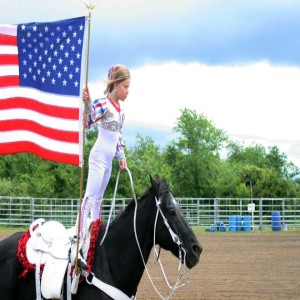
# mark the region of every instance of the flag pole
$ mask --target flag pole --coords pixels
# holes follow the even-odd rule
[[[83,121],[82,136],[82,159],[80,177],[80,194],[78,211],[77,238],[76,252],[75,265],[74,272],[75,270],[75,275],[79,276],[78,263],[78,256],[80,240],[80,232],[81,210],[82,201],[83,189],[84,167],[84,158],[85,136],[85,131],[87,114],[86,103],[84,103]],[[92,11],[96,5],[97,4],[87,3],[85,1],[84,5],[85,4],[88,10],[88,15],[87,19],[88,25],[87,51],[86,56],[86,67],[85,88],[89,87],[88,86],[89,61],[90,43],[90,33],[91,15]]]

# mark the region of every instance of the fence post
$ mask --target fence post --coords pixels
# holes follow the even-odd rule
[[[197,198],[197,226],[200,226],[200,200],[201,199]]]
[[[282,199],[282,223],[281,221],[282,226],[285,226],[285,199]]]
[[[12,205],[12,197],[10,197],[9,200],[9,225],[11,225],[11,213],[12,207],[11,209]]]
[[[30,202],[31,206],[30,204],[31,209],[30,218],[30,222],[31,224],[34,220],[35,219],[34,214],[35,211],[34,206],[35,203],[33,202],[35,202],[33,197],[30,198]]]
[[[259,201],[259,224],[260,232],[262,232],[263,226],[262,214],[263,212],[262,202],[262,198],[260,198]]]
[[[243,210],[242,199],[241,198],[239,199],[240,205],[240,216],[244,215],[243,214]]]
[[[214,225],[216,229],[217,225],[217,222],[219,217],[218,212],[218,199],[216,198],[214,198]]]

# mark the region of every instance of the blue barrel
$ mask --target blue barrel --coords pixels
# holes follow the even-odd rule
[[[241,231],[242,229],[242,216],[238,215],[236,217],[236,231]]]
[[[281,229],[281,220],[280,211],[273,211],[272,214],[271,223],[272,221],[272,230],[275,231],[280,231]]]
[[[251,216],[249,215],[244,215],[243,218],[243,231],[248,232],[252,231],[251,230]]]
[[[234,215],[230,215],[229,218],[229,231],[231,232],[235,232],[236,230],[236,216]]]

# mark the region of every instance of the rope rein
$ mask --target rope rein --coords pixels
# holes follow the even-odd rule
[[[170,291],[170,292],[167,298],[163,298],[160,293],[159,295],[160,295],[162,299],[170,299],[176,290],[186,285],[186,283],[181,283],[181,281],[187,270],[187,282],[189,285],[189,271],[186,267],[186,252],[184,248],[183,249],[182,244],[179,238],[174,232],[170,226],[162,211],[160,207],[161,202],[155,197],[157,209],[156,217],[155,219],[154,234],[153,247],[154,249],[155,261],[159,263],[160,267],[166,283]],[[168,280],[159,256],[159,252],[157,252],[156,243],[156,231],[157,221],[159,213],[160,213],[163,219],[164,223],[168,230],[173,240],[173,242],[177,244],[179,248],[179,265],[178,269],[179,273],[178,278],[174,285],[172,287],[170,284]]]
[[[115,207],[116,196],[117,190],[120,174],[120,170],[119,170],[117,175],[115,189],[114,191],[112,203],[109,216],[106,226],[105,232],[103,237],[100,243],[100,247],[102,245],[106,237],[108,230],[112,215],[113,211],[113,210]],[[130,171],[127,168],[128,172]]]

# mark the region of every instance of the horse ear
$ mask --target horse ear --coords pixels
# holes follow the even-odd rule
[[[151,184],[152,185],[153,185],[155,181],[154,180],[151,174],[149,176]]]

